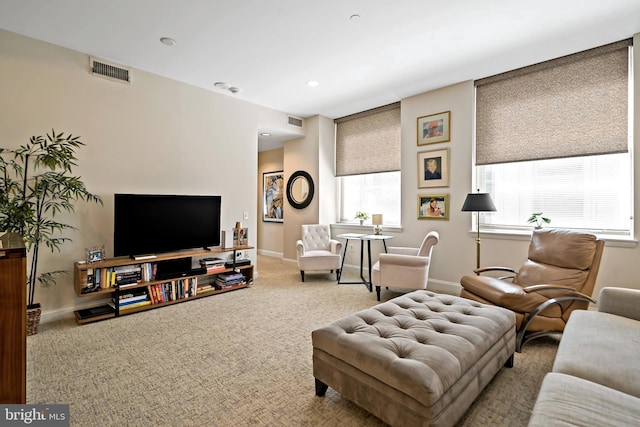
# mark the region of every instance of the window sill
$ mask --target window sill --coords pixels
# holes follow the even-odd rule
[[[335,234],[340,234],[348,232],[363,233],[373,234],[373,224],[367,224],[361,225],[358,223],[335,223],[330,225],[331,229],[335,231]],[[394,234],[403,232],[403,227],[399,226],[382,225],[382,230],[383,234],[389,233]]]
[[[530,239],[532,230],[517,230],[513,229],[509,230],[503,229],[494,229],[481,227],[480,238],[510,240],[519,240],[526,241]],[[636,248],[639,240],[629,237],[614,235],[594,233],[598,238],[604,240],[609,247],[614,247]],[[469,234],[475,238],[477,235],[477,231],[470,229]]]

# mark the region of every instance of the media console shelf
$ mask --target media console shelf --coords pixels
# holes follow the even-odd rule
[[[74,281],[77,294],[81,297],[104,294],[111,297],[109,303],[94,307],[75,311],[76,321],[81,324],[125,315],[248,287],[253,283],[253,264],[236,265],[237,252],[254,248],[251,246],[241,245],[228,248],[215,248],[183,251],[161,254],[149,259],[137,260],[127,257],[117,257],[91,263],[76,262],[74,266]],[[190,266],[193,258],[217,258],[216,255],[233,252],[232,260],[223,266],[219,261],[217,267],[176,271],[163,274],[162,277],[155,277],[159,266],[187,262]]]

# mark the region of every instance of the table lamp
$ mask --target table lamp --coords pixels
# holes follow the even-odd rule
[[[381,235],[382,233],[383,215],[381,214],[373,214],[372,217],[372,223],[374,226],[374,234],[377,235]]]
[[[461,211],[466,211],[477,212],[477,235],[476,239],[477,253],[477,268],[480,268],[480,227],[479,212],[486,212],[495,211],[497,210],[491,198],[489,193],[479,193],[469,193],[466,198]]]

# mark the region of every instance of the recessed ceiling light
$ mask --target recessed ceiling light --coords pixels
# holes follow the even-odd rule
[[[263,132],[265,133],[260,133],[260,135],[266,137],[270,137],[271,135],[271,133],[269,133]]]
[[[168,37],[161,37],[160,40],[161,43],[168,46],[174,46],[176,43],[177,42],[173,39]]]
[[[352,14],[349,19],[352,21],[358,21],[360,19],[360,15],[358,14]]]
[[[317,87],[319,84],[319,82],[315,80],[310,80],[306,82],[307,85],[311,87]]]

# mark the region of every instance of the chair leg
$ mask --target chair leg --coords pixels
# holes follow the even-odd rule
[[[304,276],[304,271],[302,270],[300,270],[301,278],[303,283],[305,281]]]
[[[589,297],[583,294],[579,294],[578,296],[570,295],[572,296],[562,296],[549,299],[539,305],[525,318],[516,334],[516,352],[520,353],[525,344],[529,341],[545,335],[556,333],[561,333],[561,331],[546,331],[527,334],[527,329],[532,320],[539,314],[547,308],[554,304],[558,304],[565,301],[581,301],[595,303],[597,303]]]
[[[336,280],[339,281],[340,281],[341,274],[341,270],[340,269],[336,269]]]
[[[317,379],[315,379],[315,392],[316,396],[320,397],[324,396],[328,388],[328,385],[324,384],[324,383]]]
[[[381,288],[380,286],[376,286],[377,301],[380,301],[381,295],[380,297],[381,292]]]

